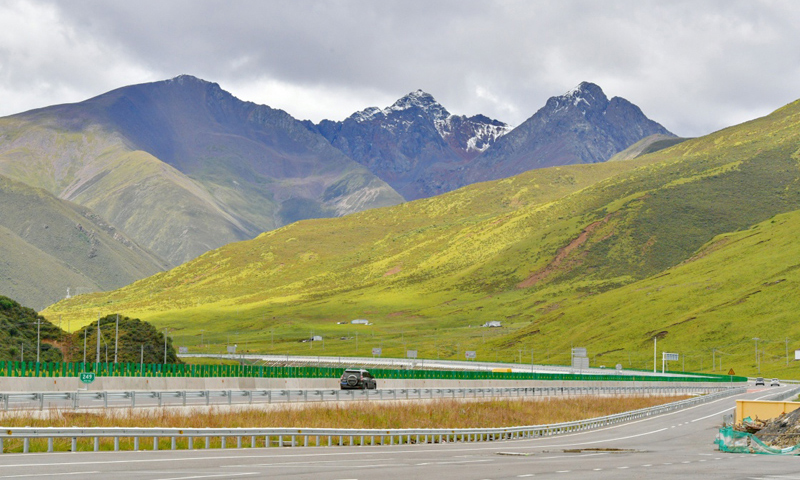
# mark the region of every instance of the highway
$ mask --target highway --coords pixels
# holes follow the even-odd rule
[[[722,399],[671,413],[611,427],[556,437],[486,443],[462,443],[361,447],[332,447],[118,452],[31,454],[3,454],[0,458],[0,480],[14,478],[51,478],[173,480],[239,478],[346,479],[407,479],[411,478],[464,479],[583,478],[596,479],[684,478],[725,479],[800,479],[800,469],[796,458],[786,457],[719,453],[712,443],[724,414],[732,413],[735,398],[758,399],[792,387],[753,389],[744,395]]]

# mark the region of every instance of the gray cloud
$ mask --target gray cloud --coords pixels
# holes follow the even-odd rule
[[[800,97],[796,80],[800,71],[800,47],[795,30],[800,21],[800,4],[789,1],[564,1],[343,1],[140,1],[132,2],[28,0],[0,5],[0,114],[7,114],[55,103],[80,100],[120,86],[167,78],[186,72],[216,82],[239,97],[283,109],[300,118],[339,119],[367,106],[385,106],[417,87],[430,92],[454,114],[483,113],[517,125],[534,113],[550,96],[560,94],[584,80],[596,82],[610,95],[622,96],[639,105],[646,114],[680,135],[699,135],[764,114]]]

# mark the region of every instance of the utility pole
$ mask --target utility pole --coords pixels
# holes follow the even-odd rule
[[[140,375],[143,375],[143,350],[144,344],[141,344],[140,347]]]
[[[786,351],[786,366],[788,366],[789,360],[788,349],[788,345],[789,339],[787,338],[785,339]]]
[[[204,329],[199,330],[201,331],[201,343],[200,345],[202,349],[204,343],[203,341]]]
[[[116,317],[116,321],[115,340],[114,359],[114,363],[117,364],[118,362],[118,346],[119,324],[119,314],[117,314]]]
[[[84,334],[84,339],[83,358],[83,364],[87,363],[86,362],[86,353],[87,343],[87,339],[88,325],[85,329]]]
[[[759,338],[757,337],[752,338],[755,342],[755,352],[756,364],[758,372],[760,373],[759,355],[758,348],[758,344]]]
[[[657,336],[653,336],[654,342],[654,355],[653,372],[657,374]]]
[[[163,362],[166,366],[167,360],[167,340],[168,330],[166,327],[164,330],[164,362]]]
[[[24,343],[21,343],[21,362],[24,363]]]
[[[716,369],[716,357],[715,359],[716,348],[712,349],[712,371],[715,371]]]
[[[37,365],[40,361],[40,336],[41,318],[37,318],[37,357],[36,359]]]
[[[100,318],[99,316],[97,323],[97,331],[96,352],[96,357],[95,361],[96,363],[100,363],[100,337],[101,333],[100,326]]]

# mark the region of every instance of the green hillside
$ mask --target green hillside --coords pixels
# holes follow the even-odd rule
[[[63,356],[60,349],[64,342],[64,332],[59,328],[40,316],[32,309],[23,306],[8,297],[0,296],[0,361],[24,361],[29,362],[37,360],[37,335],[38,333],[39,361],[48,362],[63,361]]]
[[[85,356],[86,362],[93,363],[97,361],[98,347],[99,345],[100,362],[115,362],[115,353],[117,362],[143,363],[148,364],[173,363],[183,363],[177,358],[177,353],[173,345],[173,340],[168,334],[165,342],[164,332],[160,332],[152,325],[135,318],[130,318],[122,315],[110,314],[98,319],[67,336],[64,341],[69,361],[78,362],[83,362]],[[98,326],[100,334],[98,343]]]
[[[168,264],[140,246],[86,208],[58,199],[46,192],[11,180],[0,174],[0,259],[0,294],[15,298],[27,305],[40,309],[64,297],[69,289],[72,294],[114,289],[165,269]]]
[[[701,330],[692,312],[707,308],[705,296],[681,295],[661,301],[651,295],[632,295],[642,285],[670,285],[676,271],[686,272],[679,287],[718,285],[717,277],[746,271],[748,288],[778,280],[738,262],[737,254],[723,258],[728,244],[719,239],[734,238],[758,224],[791,244],[788,230],[777,230],[784,220],[790,227],[794,213],[771,222],[774,216],[800,209],[800,102],[793,103],[768,116],[631,160],[533,171],[509,179],[473,185],[440,197],[354,214],[339,219],[303,221],[206,254],[189,263],[106,294],[85,295],[55,304],[44,313],[86,323],[97,310],[119,311],[176,329],[176,343],[205,351],[222,351],[226,342],[245,344],[249,350],[322,354],[321,342],[300,342],[313,334],[325,337],[325,354],[369,354],[369,347],[382,346],[384,355],[402,355],[405,349],[418,349],[420,356],[462,358],[466,349],[478,351],[478,358],[568,363],[570,346],[587,346],[595,364],[623,363],[633,368],[652,368],[652,336],[662,336],[659,350],[684,352],[687,370],[709,370],[714,348],[722,352],[724,368],[735,367],[738,374],[756,373],[753,347],[730,331],[747,328],[747,336],[767,339],[774,371],[785,368],[777,351],[777,331],[792,332],[793,326],[785,318],[756,310],[745,315],[736,301],[725,300],[708,314]],[[789,279],[759,293],[782,309],[784,299],[773,295],[792,284]],[[783,255],[767,243],[753,244],[751,256]],[[369,318],[373,326],[338,325],[356,318]],[[489,320],[503,320],[503,329],[475,328]],[[716,318],[727,318],[728,327],[710,327]],[[733,340],[722,345],[719,330]],[[703,252],[702,261],[688,262]],[[692,265],[706,265],[701,273]],[[732,289],[720,286],[726,296]]]

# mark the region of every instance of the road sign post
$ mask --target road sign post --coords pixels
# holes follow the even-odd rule
[[[79,374],[79,378],[81,382],[88,385],[94,381],[96,377],[96,374],[92,372],[82,372]]]

